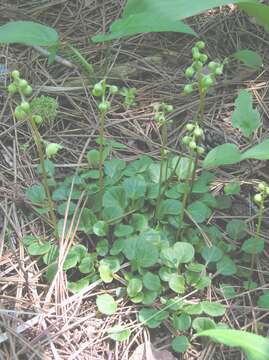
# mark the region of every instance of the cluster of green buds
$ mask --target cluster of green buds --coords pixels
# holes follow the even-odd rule
[[[63,148],[62,145],[61,145],[57,143],[46,143],[46,154],[48,158],[49,159],[57,154],[59,150],[61,150]]]
[[[21,103],[15,109],[14,113],[17,120],[23,120],[28,117],[30,113],[31,115],[31,107],[29,103],[26,99],[26,98],[32,94],[33,90],[32,88],[27,81],[27,80],[20,78],[20,74],[18,70],[14,70],[13,72],[12,70],[11,76],[13,80],[13,82],[9,84],[8,89],[9,95],[13,95],[17,93],[20,95],[21,99]],[[39,115],[33,115],[32,117],[33,121],[37,124],[40,124],[42,121],[42,117]]]
[[[193,151],[200,155],[204,154],[205,149],[201,146],[198,144],[200,144],[202,139],[203,139],[204,133],[201,127],[200,128],[197,124],[189,123],[186,125],[186,129],[189,134],[183,137],[183,141],[182,139],[183,144],[187,145],[191,151]]]
[[[185,85],[184,90],[185,95],[190,94],[194,91],[195,87],[198,88],[201,92],[206,93],[210,87],[214,85],[216,75],[217,76],[222,75],[225,61],[222,63],[212,61],[208,63],[208,56],[200,51],[205,48],[205,43],[202,41],[198,41],[192,49],[192,56],[193,62],[191,66],[186,69],[185,74],[188,79],[196,79],[192,83]]]
[[[101,98],[101,101],[98,106],[100,113],[105,113],[110,110],[111,104],[108,100],[109,97],[117,94],[119,90],[117,86],[113,85],[110,85],[106,84],[106,80],[104,79],[99,82],[95,84],[93,88],[92,93],[95,97],[97,97]]]
[[[256,195],[255,193],[254,199],[255,203],[256,203],[261,206],[263,206],[263,204],[266,198],[269,197],[269,186],[264,182],[262,182],[258,184],[258,191],[259,191]]]
[[[135,100],[136,95],[137,91],[136,88],[129,88],[123,87],[120,92],[120,96],[121,94],[124,98],[124,100],[123,104],[126,109],[128,109],[133,106],[136,105]]]
[[[161,125],[167,124],[168,122],[168,120],[166,118],[166,114],[171,113],[173,110],[173,106],[169,104],[163,102],[161,103],[155,103],[153,106],[154,116],[154,120],[160,124]]]

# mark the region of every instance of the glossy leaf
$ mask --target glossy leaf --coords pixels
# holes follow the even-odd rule
[[[247,66],[251,68],[256,70],[263,66],[263,62],[261,56],[256,52],[251,50],[245,49],[237,51],[231,56],[238,60],[242,62]]]

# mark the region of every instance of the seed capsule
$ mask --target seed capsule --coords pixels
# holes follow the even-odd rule
[[[208,60],[208,56],[205,54],[201,54],[199,60],[203,63],[204,63]]]
[[[105,102],[102,102],[98,105],[99,111],[103,113],[108,111],[110,108],[110,103],[107,101],[103,101]]]
[[[260,194],[255,194],[254,199],[254,201],[258,204],[260,204],[261,203],[263,199],[262,200],[262,195]]]
[[[26,87],[22,89],[23,94],[26,96],[30,96],[32,94],[33,90],[31,86],[29,85],[26,86]]]
[[[25,89],[28,85],[28,82],[24,79],[20,79],[18,82],[18,86],[21,90]]]
[[[196,137],[201,137],[203,134],[203,130],[201,128],[197,127],[196,127],[194,131],[195,138]]]
[[[11,72],[11,75],[14,80],[19,79],[20,75],[20,72],[17,70],[15,70]]]
[[[196,142],[192,140],[193,141],[190,141],[189,145],[190,149],[195,150],[197,146]]]
[[[173,105],[171,105],[167,104],[165,107],[165,111],[169,113],[171,113],[173,110]]]
[[[43,121],[42,117],[39,115],[33,115],[32,119],[33,119],[34,122],[38,125],[42,123]]]
[[[118,92],[118,87],[114,85],[111,85],[110,88],[110,94],[113,95],[117,94]]]
[[[57,152],[63,147],[59,144],[55,143],[49,143],[46,147],[46,154],[48,158],[49,158],[57,154]]]
[[[195,125],[191,123],[187,123],[189,124],[186,124],[186,130],[190,132],[194,129]]]
[[[219,66],[219,64],[213,61],[211,61],[210,63],[209,61],[208,68],[213,71]]]
[[[217,67],[214,71],[214,74],[218,76],[222,75],[223,73],[223,66],[221,66]]]
[[[266,189],[266,185],[263,183],[259,183],[258,186],[259,191],[261,191],[261,192],[265,190]]]
[[[199,155],[202,155],[205,151],[206,150],[202,147],[198,146],[196,150]]]
[[[16,93],[17,92],[17,88],[15,84],[14,83],[10,83],[12,84],[9,84],[8,89],[9,94],[12,95]]]
[[[192,78],[195,72],[196,71],[192,68],[194,67],[188,67],[185,72],[186,77],[188,78]]]
[[[188,85],[185,85],[184,89],[184,93],[187,94],[191,94],[193,91],[193,86],[190,84],[186,84]]]
[[[203,41],[199,41],[194,45],[199,49],[204,49],[205,47],[205,43]]]
[[[92,93],[95,97],[99,97],[103,95],[103,88],[101,83],[97,83],[96,85],[95,83]]]
[[[213,85],[214,82],[212,78],[210,77],[212,76],[207,75],[203,77],[202,80],[202,86],[206,88],[207,88]]]
[[[188,136],[184,136],[182,140],[183,144],[188,145],[190,143],[191,139],[192,138]]]
[[[20,105],[20,106],[23,111],[28,112],[30,109],[30,104],[28,102],[24,101],[22,101]]]
[[[15,118],[16,116],[17,120],[21,120],[25,119],[27,115],[24,110],[20,107],[22,106],[17,106],[15,109]]]

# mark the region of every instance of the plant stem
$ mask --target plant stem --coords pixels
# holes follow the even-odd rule
[[[260,235],[262,222],[263,218],[264,210],[264,198],[260,205],[258,219],[257,227],[256,228],[255,239],[254,244],[252,250],[251,267],[251,271],[249,279],[250,282],[253,274],[256,257],[256,252],[258,240],[260,239]]]
[[[161,154],[160,174],[159,181],[159,189],[157,201],[156,206],[156,212],[158,212],[160,201],[161,203],[162,195],[163,195],[162,190],[162,184],[163,180],[164,168],[166,157],[165,150],[168,140],[167,127],[165,123],[162,125],[161,132],[162,141]],[[165,175],[164,183],[166,184],[167,179]],[[166,164],[166,176],[167,174],[167,170],[168,164]]]
[[[187,172],[187,187],[184,193],[183,199],[182,202],[182,209],[180,213],[179,220],[179,228],[177,234],[177,238],[179,238],[181,233],[182,224],[183,224],[185,210],[187,206],[188,199],[190,192],[191,186],[192,188],[192,183],[194,178],[193,176],[193,172],[194,172],[192,168],[194,160],[193,155],[193,151],[191,151],[190,154],[189,162]]]
[[[100,113],[100,118],[99,137],[100,142],[99,147],[99,194],[100,204],[102,205],[103,196],[104,188],[104,182],[103,165],[103,161],[104,141],[104,131],[105,117],[105,113],[106,112],[102,111]]]
[[[43,152],[42,139],[38,129],[32,117],[32,114],[29,114],[29,121],[30,125],[36,145],[39,158],[42,178],[42,182],[45,190],[48,202],[49,212],[53,228],[56,230],[57,221],[55,213],[53,200],[52,200],[50,191],[48,183],[48,178],[45,166],[45,157]]]

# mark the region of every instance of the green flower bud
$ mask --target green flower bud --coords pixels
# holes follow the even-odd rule
[[[95,84],[93,88],[92,93],[95,97],[101,97],[103,94],[103,87],[101,83],[100,82],[96,84]]]
[[[191,123],[187,123],[189,124],[186,124],[186,130],[190,132],[194,129],[195,125]]]
[[[188,145],[190,143],[191,139],[192,138],[188,136],[184,136],[182,140],[183,144]]]
[[[195,60],[199,60],[201,54],[200,53],[198,48],[197,47],[193,47],[192,50],[193,59]]]
[[[17,92],[17,88],[16,84],[12,83],[10,85],[9,83],[8,90],[9,94],[12,95],[16,93]]]
[[[34,122],[38,125],[42,123],[43,121],[42,116],[38,115],[33,115],[32,119],[33,119]]]
[[[56,155],[59,150],[63,148],[62,147],[60,144],[54,143],[49,143],[46,147],[46,154],[48,158],[50,158],[55,155]]]
[[[106,101],[102,102],[98,105],[98,107],[100,112],[103,113],[107,112],[110,108],[110,102]]]
[[[25,89],[28,85],[28,82],[24,79],[19,79],[18,82],[18,86],[21,90]]]
[[[201,83],[202,81],[202,86],[206,88],[208,88],[213,85],[214,82],[211,76],[209,75],[205,75],[205,77],[204,75],[202,79]]]
[[[199,60],[203,63],[204,63],[208,60],[208,56],[205,54],[201,54]]]
[[[196,71],[192,68],[194,67],[188,67],[185,72],[186,77],[188,78],[192,78],[195,72]]]
[[[108,88],[110,88],[110,94],[113,95],[117,94],[118,92],[119,91],[117,86],[113,85],[112,85]]]
[[[189,147],[190,149],[195,150],[197,146],[196,142],[192,140],[191,142],[190,140]]]
[[[210,63],[209,61],[208,68],[212,71],[214,71],[219,65],[219,64],[213,61],[211,61]]]
[[[173,110],[173,105],[166,104],[165,106],[165,110],[167,113],[171,113]]]
[[[25,111],[22,111],[24,110],[20,107],[22,106],[17,106],[15,109],[15,116],[17,120],[21,120],[25,119],[27,115]]]
[[[263,199],[261,194],[255,194],[254,199],[254,201],[258,204],[262,203]]]
[[[221,66],[217,67],[214,71],[214,74],[218,76],[223,74],[223,66]]]
[[[199,50],[200,48],[200,50],[205,48],[205,43],[202,41],[198,41],[195,45]]]
[[[266,189],[266,184],[263,182],[258,184],[258,189],[259,191],[264,192]]]
[[[30,104],[28,102],[24,101],[22,101],[20,105],[20,106],[23,111],[28,112],[30,109]]]
[[[195,137],[199,138],[199,137],[203,136],[203,130],[201,129],[202,128],[196,127],[194,131],[194,133]]]
[[[21,78],[20,77],[20,72],[17,70],[15,70],[11,72],[11,75],[14,80]]]
[[[183,90],[185,94],[191,94],[193,91],[193,86],[191,84],[187,84],[186,86],[185,84],[184,90]]]
[[[195,69],[196,70],[201,70],[203,67],[203,63],[200,61],[196,61],[193,65],[193,66]]]
[[[26,86],[26,87],[22,89],[23,94],[26,96],[30,96],[31,95],[33,90],[31,86],[29,85]]]
[[[202,155],[205,151],[205,149],[203,147],[199,146],[198,146],[196,150],[199,155]]]

